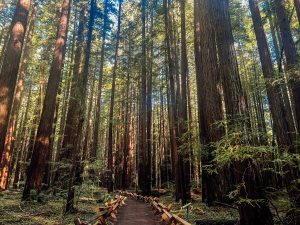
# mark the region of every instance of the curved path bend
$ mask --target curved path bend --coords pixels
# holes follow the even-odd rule
[[[117,219],[114,223],[114,225],[160,225],[164,224],[160,221],[160,217],[159,215],[155,215],[155,211],[153,210],[149,204],[145,204],[145,203],[128,198],[125,202],[126,205],[125,205],[118,209],[117,218]]]

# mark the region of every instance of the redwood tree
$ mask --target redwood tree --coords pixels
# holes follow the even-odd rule
[[[294,70],[298,68],[299,59],[298,58],[296,46],[294,42],[292,34],[289,20],[289,16],[285,7],[283,0],[274,0],[276,10],[277,20],[280,32],[281,38],[286,60],[287,65],[289,72],[289,84],[291,88],[292,95],[292,99],[294,104],[296,121],[297,129],[298,133],[300,133],[300,85],[299,76]]]
[[[12,21],[10,29],[10,34],[9,39],[7,44],[0,74],[0,161],[2,158],[5,142],[9,120],[11,110],[13,102],[13,98],[17,80],[19,67],[25,35],[27,27],[29,10],[31,5],[32,0],[18,0],[15,11]]]
[[[218,67],[216,66],[217,60],[217,52],[215,40],[215,35],[212,18],[208,17],[209,13],[207,12],[212,12],[210,0],[206,0],[202,1],[198,0],[197,4],[199,13],[194,16],[199,18],[199,26],[197,26],[196,35],[199,35],[199,46],[196,48],[200,49],[199,58],[196,58],[196,63],[199,67],[197,70],[197,85],[201,85],[196,88],[201,89],[198,96],[200,120],[199,119],[200,133],[200,139],[202,146],[202,185],[203,201],[211,203],[217,199],[218,190],[217,181],[217,175],[208,171],[212,170],[216,167],[213,163],[213,155],[214,147],[209,144],[220,140],[224,132],[221,127],[217,127],[216,123],[222,120],[223,116],[220,93],[217,86],[218,78]]]
[[[142,47],[141,70],[140,94],[139,122],[139,151],[138,153],[139,157],[138,174],[138,178],[139,186],[142,191],[143,195],[149,195],[151,192],[151,154],[147,154],[150,149],[147,148],[147,74],[146,65],[147,61],[146,44],[146,5],[147,1],[143,0],[141,1],[142,19]]]
[[[188,112],[187,91],[187,87],[188,65],[187,51],[186,36],[186,13],[185,15],[186,0],[180,0],[181,24],[181,106],[179,110],[179,117],[181,137],[181,147],[180,162],[181,188],[182,192],[181,195],[182,199],[182,203],[184,204],[191,199],[190,186],[190,154],[189,149],[185,147],[188,140],[186,138],[188,130]]]
[[[103,23],[101,39],[101,43],[100,64],[99,78],[98,85],[98,93],[96,103],[95,123],[94,128],[93,142],[90,157],[92,161],[96,160],[97,153],[99,141],[99,132],[100,120],[101,102],[102,90],[103,74],[105,57],[106,45],[106,38],[108,30],[108,24],[109,20],[108,19],[109,5],[109,1],[105,0],[104,5],[103,19]]]
[[[31,13],[29,27],[26,39],[26,43],[24,47],[24,51],[20,67],[18,79],[11,113],[11,117],[9,123],[8,132],[6,138],[5,144],[4,153],[1,163],[0,180],[0,189],[6,189],[8,184],[9,173],[9,169],[11,161],[13,150],[13,143],[15,139],[16,129],[19,111],[21,103],[21,99],[25,88],[25,78],[27,70],[29,58],[30,49],[32,41],[32,36],[33,34],[37,11],[37,6],[34,6]]]
[[[112,78],[112,79],[111,99],[110,104],[109,123],[108,144],[108,160],[107,164],[108,172],[108,192],[112,192],[113,190],[113,130],[114,122],[113,124],[114,116],[114,110],[115,98],[116,80],[118,61],[118,55],[120,38],[121,24],[122,4],[122,0],[117,1],[119,5],[118,14],[118,20],[115,50],[114,60],[114,64]]]
[[[78,31],[75,56],[74,63],[75,63],[73,73],[69,105],[66,123],[64,143],[63,148],[67,150],[68,159],[72,159],[70,172],[69,173],[70,178],[69,181],[68,194],[66,208],[66,212],[73,210],[74,206],[75,184],[78,184],[81,179],[81,170],[81,162],[80,151],[82,135],[83,124],[85,115],[85,108],[86,89],[88,78],[88,73],[84,70],[85,66],[84,53],[84,33],[86,20],[85,19],[86,7],[83,2],[83,4],[79,4],[81,9],[80,13]]]
[[[293,135],[295,132],[293,125],[288,122],[286,115],[286,110],[284,106],[283,100],[280,92],[278,92],[277,87],[271,85],[269,80],[274,78],[275,74],[272,61],[270,52],[266,38],[259,9],[257,0],[249,0],[250,9],[252,17],[255,34],[262,67],[263,75],[266,80],[266,84],[267,94],[270,106],[270,109],[273,120],[274,131],[276,135],[277,140],[280,147],[286,147],[294,150],[294,144]]]
[[[43,105],[43,108],[40,121],[37,132],[35,144],[30,165],[28,169],[28,174],[24,189],[22,198],[25,200],[30,196],[30,190],[33,189],[40,191],[42,187],[43,174],[45,169],[47,157],[49,151],[50,137],[52,133],[52,127],[54,118],[56,99],[62,72],[63,64],[65,53],[68,29],[70,12],[71,6],[71,0],[63,0],[62,8],[58,26],[55,47],[53,55],[53,60],[51,65],[46,94]]]

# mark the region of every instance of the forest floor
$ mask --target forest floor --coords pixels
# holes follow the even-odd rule
[[[27,203],[20,203],[21,195],[21,190],[11,190],[0,193],[0,225],[64,225],[69,225],[74,224],[73,221],[75,218],[79,218],[83,221],[89,221],[89,219],[95,215],[97,206],[102,205],[112,197],[106,193],[105,189],[101,189],[97,187],[89,185],[84,185],[79,191],[81,196],[75,200],[78,211],[71,214],[64,215],[63,211],[65,203],[64,193],[56,196],[44,194],[39,197],[40,201],[35,200]],[[180,214],[188,221],[193,224],[195,224],[195,220],[238,220],[238,211],[232,208],[220,206],[208,207],[204,204],[201,201],[200,195],[193,194],[193,202],[187,218],[187,209],[182,209],[180,203],[174,203],[174,198],[171,193],[173,191],[168,191],[160,197],[160,201],[167,205],[171,203],[173,204],[172,211],[173,213]],[[279,212],[286,210],[286,201],[282,200],[278,200],[275,205],[280,207]],[[278,221],[276,215],[273,220]],[[101,198],[102,203],[98,203]]]

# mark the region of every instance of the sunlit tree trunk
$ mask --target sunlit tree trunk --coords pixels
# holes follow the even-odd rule
[[[0,160],[2,159],[9,120],[11,110],[13,102],[14,93],[16,85],[18,75],[19,65],[21,57],[24,39],[27,27],[29,10],[31,5],[31,0],[18,0],[16,8],[9,32],[10,36],[7,45],[0,74]]]
[[[13,185],[14,189],[18,184],[19,180],[22,176],[24,176],[23,172],[24,170],[24,166],[22,165],[26,158],[27,134],[26,136],[27,127],[26,126],[28,121],[29,111],[31,100],[31,87],[30,87],[28,96],[27,98],[26,109],[19,128],[18,141],[18,143],[16,147],[18,151],[16,166],[14,180]]]
[[[266,81],[267,94],[270,105],[270,109],[273,120],[274,128],[279,146],[282,147],[294,148],[293,141],[293,136],[292,136],[295,131],[292,125],[288,123],[285,115],[286,113],[284,106],[283,100],[280,92],[278,92],[277,87],[275,87],[267,80]],[[261,62],[262,66],[263,74],[266,79],[274,79],[275,75],[272,62],[270,53],[265,35],[257,2],[257,0],[249,0],[250,8],[252,16],[255,33]]]
[[[29,58],[30,49],[32,41],[32,37],[34,29],[35,19],[36,19],[37,7],[35,6],[32,11],[29,25],[28,32],[26,39],[26,43],[23,52],[22,62],[21,63],[19,73],[15,94],[11,113],[11,117],[9,123],[8,130],[5,143],[4,155],[1,162],[0,181],[0,189],[6,189],[7,187],[9,175],[9,169],[12,155],[13,147],[13,143],[15,139],[16,129],[18,117],[19,107],[20,109],[21,100],[25,87],[25,78],[27,70]]]
[[[54,117],[56,98],[59,86],[62,71],[66,45],[69,21],[70,10],[71,6],[71,0],[64,0],[62,5],[62,9],[58,27],[54,53],[49,76],[45,99],[44,101],[42,113],[36,137],[36,140],[32,157],[30,165],[27,171],[29,171],[22,197],[24,200],[28,198],[30,194],[30,190],[33,189],[40,191],[42,186],[43,174],[45,169],[46,161],[49,149],[49,145],[50,137],[52,133],[52,128]]]
[[[63,106],[61,112],[62,110],[61,120],[59,130],[57,145],[56,162],[60,161],[63,156],[64,152],[62,148],[62,146],[64,138],[64,134],[66,122],[67,112],[70,95],[71,84],[74,65],[75,46],[76,44],[76,32],[75,32],[77,24],[78,14],[78,8],[76,4],[74,12],[75,14],[73,24],[73,30],[72,39],[70,45],[69,57],[70,61],[68,67],[68,73],[66,78],[67,82],[66,87],[64,91]],[[58,175],[59,174],[55,174],[54,181],[55,182],[57,181]],[[58,168],[57,173],[59,173],[59,169]]]
[[[91,79],[91,89],[89,101],[87,111],[86,124],[84,141],[83,148],[83,159],[84,161],[88,161],[89,160],[90,152],[91,131],[92,127],[91,121],[92,111],[94,99],[95,89],[95,82],[96,68]]]
[[[64,159],[64,161],[70,164],[70,169],[68,170],[69,178],[68,194],[66,208],[66,213],[74,209],[75,185],[81,183],[82,178],[77,176],[81,176],[80,172],[81,162],[80,163],[81,157],[80,155],[82,131],[85,114],[85,106],[86,90],[88,74],[85,70],[84,49],[84,35],[85,27],[86,19],[85,21],[86,6],[79,3],[80,9],[78,32],[76,46],[74,65],[73,75],[71,87],[70,100],[68,110],[64,139],[63,148],[67,150],[67,158]],[[72,161],[67,160],[71,159]]]

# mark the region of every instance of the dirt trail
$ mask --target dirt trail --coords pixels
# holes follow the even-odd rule
[[[117,217],[117,221],[114,222],[114,225],[159,225],[164,224],[160,222],[160,216],[154,214],[154,212],[150,205],[145,203],[134,200],[128,198],[125,202],[127,204],[118,209]]]

